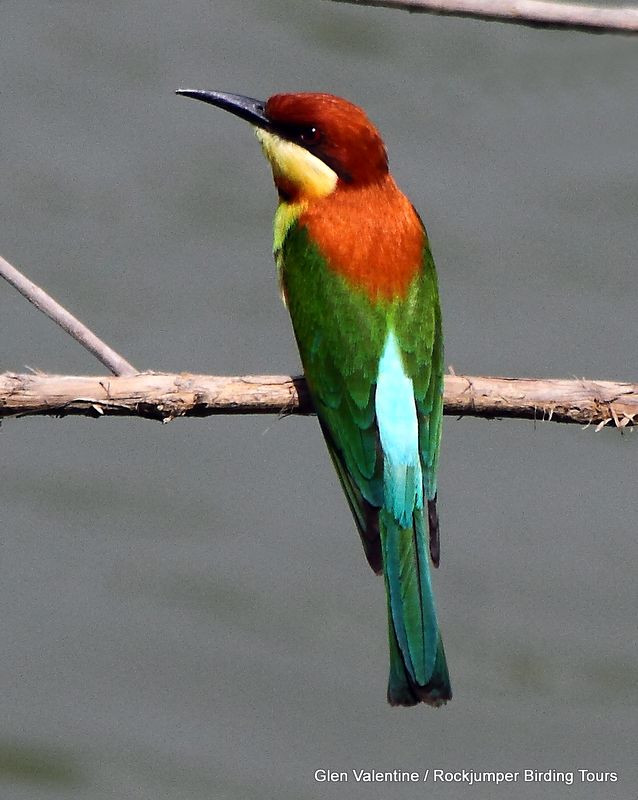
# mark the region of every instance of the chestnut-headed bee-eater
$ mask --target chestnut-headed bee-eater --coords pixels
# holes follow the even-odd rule
[[[389,174],[386,150],[379,133],[359,107],[333,95],[317,93],[276,94],[264,102],[239,95],[213,91],[179,90],[181,94],[219,107],[251,123],[272,170],[279,198],[274,225],[274,252],[283,298],[288,308],[310,393],[329,451],[359,531],[370,567],[385,578],[389,626],[390,668],[387,696],[390,704],[408,706],[423,702],[437,707],[452,698],[448,671],[435,608],[429,563],[439,564],[439,542],[436,497],[443,403],[443,343],[437,279],[425,229],[417,212]]]

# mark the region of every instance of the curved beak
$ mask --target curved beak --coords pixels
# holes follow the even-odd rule
[[[182,89],[177,89],[176,94],[196,99],[223,109],[243,119],[259,128],[270,130],[272,126],[265,112],[265,102],[240,95],[213,91]]]

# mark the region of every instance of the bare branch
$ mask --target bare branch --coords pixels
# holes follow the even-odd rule
[[[638,33],[638,8],[628,6],[620,7],[599,7],[588,5],[557,2],[546,2],[542,0],[332,0],[337,2],[368,6],[400,9],[415,13],[425,13],[476,18],[484,20],[505,22],[535,27],[560,28],[595,33],[611,33],[634,34]]]
[[[68,333],[90,352],[115,375],[133,375],[138,372],[132,365],[95,335],[83,324],[42,289],[27,278],[0,255],[0,274],[28,300]]]
[[[22,375],[6,373],[0,376],[0,418],[31,415],[135,416],[165,421],[184,416],[200,417],[223,414],[312,414],[313,408],[304,379],[279,376],[224,377],[188,374],[144,374],[120,377]],[[445,414],[488,418],[503,417],[595,425],[599,428],[608,425],[622,428],[638,424],[638,384],[605,381],[520,379],[446,375],[445,380]]]

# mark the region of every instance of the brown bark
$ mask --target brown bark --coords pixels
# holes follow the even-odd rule
[[[167,374],[145,373],[129,376],[63,376],[36,374],[32,375],[5,373],[0,376],[0,418],[32,415],[135,416],[165,421],[184,416],[200,417],[221,414],[312,414],[313,410],[304,379],[285,376],[256,376],[228,377],[187,374]],[[625,427],[638,424],[638,384],[588,380],[526,379],[447,375],[445,379],[445,414],[488,418],[505,417],[605,426]]]
[[[427,13],[441,15],[457,16],[525,25],[534,27],[557,28],[595,33],[611,33],[634,34],[638,33],[638,9],[630,6],[595,6],[588,4],[556,2],[550,2],[543,0],[334,0],[338,2],[367,6],[382,7],[405,10],[414,13]]]

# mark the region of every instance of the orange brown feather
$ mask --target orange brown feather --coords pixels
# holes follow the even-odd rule
[[[343,276],[352,284],[363,289],[372,298],[390,300],[394,297],[405,297],[412,281],[421,266],[427,239],[421,220],[409,201],[398,188],[389,174],[383,180],[360,187],[337,188],[334,193],[309,203],[298,222],[307,228],[310,238],[317,246],[331,268]]]

